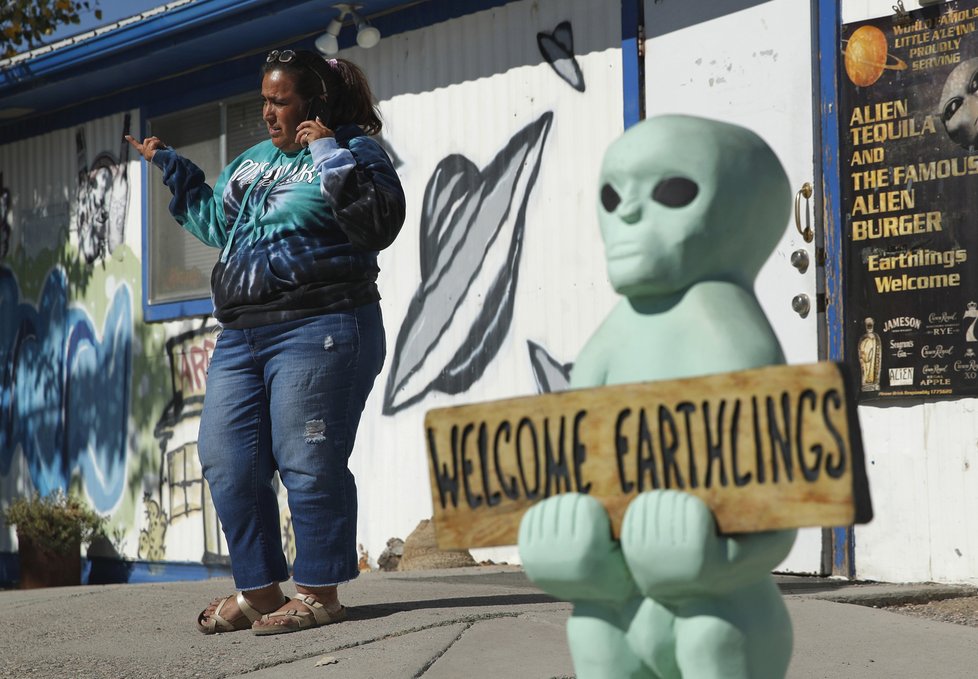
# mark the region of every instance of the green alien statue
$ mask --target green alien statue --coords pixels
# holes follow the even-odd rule
[[[790,205],[789,182],[777,157],[762,139],[745,128],[702,118],[672,115],[651,118],[632,127],[608,148],[601,170],[599,218],[611,284],[623,297],[584,347],[573,368],[571,386],[576,388],[694,376],[753,368],[785,362],[777,339],[753,293],[753,281],[783,232]],[[675,490],[656,490],[636,496],[625,513],[619,542],[612,539],[609,517],[597,498],[574,493],[555,496],[532,507],[524,516],[519,531],[519,550],[527,575],[546,592],[575,604],[566,632],[578,678],[731,679],[783,679],[790,660],[792,643],[791,620],[770,571],[787,556],[797,533],[793,530],[731,535],[719,534],[711,511],[698,497]]]

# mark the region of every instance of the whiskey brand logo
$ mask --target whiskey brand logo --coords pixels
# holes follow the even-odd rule
[[[931,313],[928,318],[928,323],[935,325],[956,323],[958,319],[957,317],[957,313],[953,313],[945,311],[940,313]]]
[[[928,345],[925,345],[920,352],[921,358],[944,358],[950,355],[953,351],[953,346],[944,347],[943,345],[938,345],[932,348]]]
[[[931,313],[928,317],[928,334],[939,336],[948,336],[959,332],[958,314],[955,312],[944,311],[939,313]]]
[[[914,380],[914,367],[899,367],[897,368],[888,368],[890,386],[901,386],[912,385]]]
[[[955,372],[978,372],[978,362],[973,358],[966,361],[954,361],[953,368]]]
[[[949,368],[947,365],[938,365],[926,365],[922,366],[922,372],[925,376],[929,376],[942,375],[947,373]]]
[[[883,328],[883,332],[907,332],[911,330],[919,330],[921,326],[921,320],[917,318],[904,316],[890,319],[885,322]]]

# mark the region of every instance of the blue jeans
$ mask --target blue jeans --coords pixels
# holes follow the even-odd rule
[[[347,464],[364,404],[385,357],[384,331],[379,304],[369,304],[352,310],[242,330],[224,329],[217,341],[210,367],[198,442],[200,461],[228,544],[235,585],[239,590],[254,590],[289,578],[283,551],[277,497],[271,481],[276,469],[287,491],[297,552],[292,570],[296,584],[313,587],[339,584],[359,575],[356,547],[357,493],[354,477]]]

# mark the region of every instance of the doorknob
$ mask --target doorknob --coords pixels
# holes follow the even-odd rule
[[[806,318],[809,313],[811,308],[811,304],[809,296],[807,294],[801,293],[792,298],[791,303],[792,308],[801,318]]]
[[[814,235],[810,220],[810,213],[807,202],[813,193],[813,188],[810,182],[805,182],[799,191],[795,194],[794,205],[794,213],[796,229],[803,238],[806,243],[810,242],[814,239]],[[806,226],[803,231],[801,223],[800,203],[802,198],[806,200],[805,219]]]
[[[803,249],[793,251],[790,257],[790,262],[800,273],[804,274],[808,269],[810,263],[810,259],[807,251]]]

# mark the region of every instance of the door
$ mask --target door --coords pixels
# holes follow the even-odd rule
[[[681,3],[644,0],[645,52],[644,56],[646,117],[664,113],[681,113],[723,120],[749,128],[765,139],[778,155],[788,175],[795,202],[781,240],[759,275],[754,289],[777,334],[788,363],[810,363],[818,360],[818,318],[814,245],[802,235],[806,227],[812,227],[816,173],[813,164],[813,103],[812,22],[808,4],[792,0],[731,0],[721,3],[699,0]],[[822,573],[823,531],[818,528],[802,529],[790,555],[777,570],[799,573]]]

